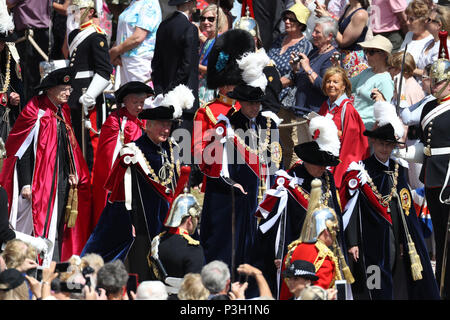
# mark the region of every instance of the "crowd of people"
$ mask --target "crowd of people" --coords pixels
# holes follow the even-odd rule
[[[57,0],[0,0],[0,288],[0,300],[427,300],[450,299],[450,266],[447,255],[450,229],[449,202],[450,153],[448,121],[450,106],[450,59],[449,54],[450,8],[447,1],[419,0]]]

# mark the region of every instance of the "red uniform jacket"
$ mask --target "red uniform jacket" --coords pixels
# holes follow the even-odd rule
[[[316,269],[316,275],[320,278],[312,284],[317,285],[327,290],[333,282],[334,277],[335,273],[335,265],[333,261],[327,256],[318,270]],[[317,257],[319,251],[314,243],[300,243],[296,248],[292,254],[290,261],[301,260],[309,261],[314,264]],[[280,300],[289,300],[292,296],[285,282],[283,280],[281,287]],[[286,260],[286,256],[283,262],[282,271],[286,268],[285,264]]]

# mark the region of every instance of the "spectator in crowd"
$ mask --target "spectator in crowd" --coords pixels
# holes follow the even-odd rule
[[[198,52],[199,46],[198,30],[196,26],[190,22],[192,15],[196,10],[196,0],[170,0],[168,4],[172,6],[176,6],[177,10],[169,17],[163,21],[157,31],[154,55],[152,62],[152,77],[154,88],[156,94],[166,93],[172,90],[180,84],[186,85],[192,92],[195,98],[193,107],[189,110],[183,111],[181,127],[191,132],[193,128],[193,118],[195,113],[199,106],[198,96],[199,80],[198,68],[199,62],[199,56]]]
[[[119,153],[118,151],[126,144],[136,140],[141,137],[145,128],[145,120],[139,120],[138,115],[143,109],[147,98],[153,94],[152,88],[142,82],[136,81],[130,81],[120,87],[115,93],[115,97],[117,109],[111,113],[103,124],[99,139],[97,150],[97,154],[92,173],[93,210],[92,217],[92,228],[95,227],[106,204],[108,192],[104,187],[112,167]]]
[[[258,289],[258,293],[257,298],[260,299],[273,299],[270,287],[266,280],[264,275],[261,270],[251,265],[247,264],[241,264],[237,269],[238,274],[239,273],[240,277],[244,276],[248,279],[244,282],[249,282],[249,281],[248,277],[252,277],[255,281]]]
[[[300,300],[302,292],[314,282],[320,278],[316,274],[314,264],[308,261],[302,260],[293,260],[290,264],[283,272],[283,277],[285,281],[290,292],[294,296],[290,299],[296,300]]]
[[[159,281],[144,281],[139,284],[139,285],[137,289],[135,300],[167,300],[168,296],[168,294],[166,290],[166,287],[163,282]]]
[[[31,246],[21,240],[17,239],[13,239],[6,244],[2,253],[2,256],[5,262],[7,269],[12,268],[16,269],[21,272],[24,273],[30,269],[36,268],[38,265],[36,261],[37,259],[37,255],[35,249]]]
[[[154,53],[156,34],[157,30],[162,19],[161,8],[158,0],[133,0],[122,12],[118,19],[116,43],[109,51],[112,64],[120,67],[120,86],[131,81],[139,81],[146,83],[150,81],[152,72],[151,63]]]
[[[359,161],[369,156],[369,147],[367,139],[363,134],[365,128],[361,118],[349,98],[351,95],[351,84],[343,68],[337,67],[332,67],[327,70],[323,78],[323,82],[322,86],[324,93],[328,96],[328,100],[322,104],[319,114],[323,116],[331,116],[337,128],[340,142],[340,148],[339,155],[340,163],[331,169],[335,181],[336,187],[339,190],[341,186],[343,176],[347,169],[349,164],[354,161]]]
[[[281,80],[283,88],[280,94],[280,100],[284,108],[289,108],[293,106],[295,102],[295,93],[296,89],[290,75],[291,73],[291,65],[290,67],[291,54],[298,54],[303,53],[307,55],[312,50],[312,46],[303,33],[306,28],[306,22],[310,14],[309,10],[299,2],[283,12],[282,20],[284,21],[285,27],[285,32],[278,37],[273,43],[267,53],[269,57],[273,60],[281,76]]]
[[[0,300],[30,300],[28,293],[28,288],[25,281],[25,276],[19,271],[13,268],[9,268],[0,273]]]
[[[184,277],[177,295],[179,300],[207,300],[210,294],[209,290],[205,288],[202,282],[202,276],[198,273],[187,273]]]
[[[367,10],[369,6],[368,0],[350,0],[343,13],[338,20],[339,31],[336,37],[336,41],[342,55],[340,59],[342,66],[346,71],[349,78],[355,76],[368,67],[362,49],[358,43],[365,40],[368,30],[368,23],[369,15]],[[323,9],[324,6],[318,8],[315,13],[319,16],[330,16],[331,14]]]
[[[374,35],[381,35],[387,38],[392,43],[392,52],[397,52],[400,48],[403,41],[404,35],[407,32],[406,17],[405,11],[407,7],[407,0],[372,0],[370,14],[370,25]]]
[[[336,298],[337,290],[335,289],[330,289],[326,290],[320,287],[321,286],[310,285],[303,289],[300,295],[299,300],[335,300]]]
[[[374,124],[373,111],[373,107],[374,101],[372,97],[372,91],[377,90],[383,95],[386,101],[391,101],[394,93],[394,83],[388,71],[388,58],[392,51],[392,44],[389,39],[381,35],[378,35],[369,40],[359,43],[364,50],[370,68],[365,70],[358,75],[350,79],[352,87],[352,92],[354,96],[354,105],[361,117],[366,128],[370,130]]]
[[[412,0],[409,4],[405,12],[407,16],[407,21],[408,31],[402,44],[400,50],[404,51],[405,50],[413,56],[415,63],[417,63],[422,52],[423,52],[425,45],[433,39],[433,35],[431,35],[427,28],[426,20],[430,9],[427,4],[420,0]]]
[[[108,300],[123,300],[123,293],[127,283],[128,279],[128,273],[122,261],[118,259],[114,261],[106,263],[103,267],[100,268],[97,274],[97,288],[101,288],[105,289]]]
[[[48,0],[27,1],[15,0],[7,0],[6,2],[13,15],[16,33],[19,40],[16,44],[20,57],[20,64],[21,70],[24,70],[23,76],[24,94],[23,102],[26,103],[36,94],[35,89],[39,84],[40,80],[39,63],[47,59],[41,54],[48,55],[49,47],[49,27],[51,22],[50,11],[52,1]],[[31,36],[39,49],[35,48],[27,36]]]
[[[400,116],[402,121],[405,125],[409,126],[408,132],[408,136],[410,136],[412,126],[416,126],[419,124],[422,111],[425,104],[430,101],[435,100],[435,97],[431,93],[431,84],[429,74],[430,76],[431,63],[424,68],[421,78],[421,83],[422,89],[426,95],[423,99],[415,104],[410,106],[406,108],[402,108],[400,112]],[[414,134],[415,137],[418,137],[418,133],[417,130]]]
[[[337,24],[335,20],[330,17],[323,17],[317,20],[312,35],[312,41],[314,48],[308,55],[299,53],[301,59],[297,62],[292,61],[293,80],[297,89],[294,110],[290,112],[286,110],[281,109],[279,116],[284,119],[283,124],[298,121],[311,111],[318,112],[326,97],[321,88],[322,84],[322,78],[328,68],[332,66],[331,58],[337,51],[333,45],[337,32]],[[284,164],[286,168],[290,168],[298,159],[293,152],[294,145],[311,140],[306,126],[299,126],[296,134],[295,130],[284,128],[280,129],[280,139],[283,145],[283,152]]]
[[[201,106],[215,98],[216,90],[208,88],[207,81],[207,70],[209,54],[215,42],[216,38],[224,32],[228,30],[228,21],[222,9],[213,4],[206,7],[201,13],[199,31],[199,37],[202,43],[200,47],[199,70],[199,102]]]
[[[81,258],[80,267],[81,271],[83,275],[87,280],[88,276],[90,279],[90,285],[95,288],[96,287],[97,279],[97,274],[100,269],[100,268],[104,266],[104,262],[103,258],[99,255],[94,253],[91,253],[86,255]]]
[[[43,94],[35,96],[26,106],[20,115],[11,131],[6,145],[6,149],[9,156],[4,162],[0,178],[1,183],[5,188],[8,194],[10,216],[17,216],[17,212],[27,212],[31,218],[21,226],[20,231],[49,239],[54,245],[48,253],[50,257],[58,261],[64,261],[74,254],[78,254],[90,234],[89,223],[91,208],[91,201],[89,171],[79,146],[73,136],[71,121],[70,109],[67,103],[71,90],[71,68],[60,68],[49,73],[42,81],[38,88]],[[12,178],[16,173],[19,177],[17,181]],[[20,199],[22,205],[16,206]],[[12,225],[18,224],[16,219]]]
[[[201,280],[204,286],[210,293],[208,300],[231,300],[228,296],[228,292],[230,289],[231,284],[230,273],[229,267],[223,262],[218,260],[215,260],[210,262],[203,267],[201,271]]]
[[[420,77],[424,70],[425,66],[429,65],[436,61],[439,57],[439,31],[445,31],[450,32],[450,10],[447,6],[438,5],[429,11],[428,15],[425,20],[426,28],[429,33],[433,36],[433,39],[430,39],[424,46],[422,51],[419,56],[418,60],[416,62],[416,69],[414,72],[415,75]],[[448,39],[449,35],[448,34],[447,41],[447,47],[449,47],[450,43]]]

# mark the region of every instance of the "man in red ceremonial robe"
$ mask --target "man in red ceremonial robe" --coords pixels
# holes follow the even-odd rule
[[[89,226],[91,207],[89,170],[73,133],[71,124],[70,111],[67,101],[70,94],[71,68],[62,68],[52,72],[45,77],[37,89],[45,92],[32,98],[19,116],[6,142],[7,157],[0,175],[0,183],[8,192],[10,224],[17,230],[37,237],[42,236],[52,241],[54,245],[48,257],[58,261],[68,260],[71,255],[80,253],[90,233]],[[66,202],[70,206],[65,218]]]
[[[118,109],[109,115],[102,127],[99,140],[98,151],[94,164],[93,173],[93,202],[92,227],[95,227],[107,201],[107,191],[104,186],[119,151],[125,144],[136,140],[142,136],[145,125],[145,120],[139,120],[138,115],[143,109],[145,99],[149,96],[153,94],[153,90],[145,84],[137,81],[131,81],[122,86],[115,92],[116,102]]]

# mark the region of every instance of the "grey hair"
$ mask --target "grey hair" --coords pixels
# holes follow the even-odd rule
[[[218,260],[214,260],[203,267],[201,271],[201,276],[202,282],[205,288],[209,290],[211,294],[216,294],[226,288],[227,282],[230,278],[230,272],[227,265],[223,262]]]
[[[107,294],[118,294],[127,283],[128,279],[128,273],[122,261],[120,260],[114,260],[116,261],[106,263],[104,266],[100,268],[97,274],[97,288],[101,288],[105,289]]]
[[[328,36],[331,32],[334,40],[336,38],[338,31],[338,24],[336,20],[330,17],[320,17],[322,18],[318,18],[315,22],[315,24],[320,24],[322,27],[322,32],[324,36]]]
[[[166,286],[160,281],[142,281],[144,282],[140,283],[137,289],[136,296],[136,300],[167,300],[168,296],[167,289],[166,291]]]

